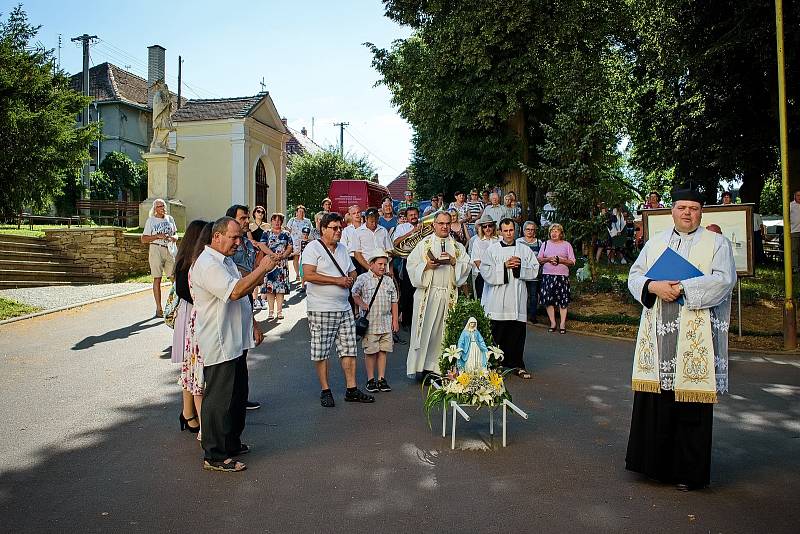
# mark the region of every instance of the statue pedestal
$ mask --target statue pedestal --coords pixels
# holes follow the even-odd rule
[[[171,152],[156,153],[148,152],[141,156],[147,162],[148,172],[148,198],[140,203],[139,212],[139,226],[144,227],[148,214],[153,202],[159,198],[164,200],[168,205],[167,211],[173,218],[179,231],[184,231],[186,227],[186,208],[180,200],[174,197],[177,190],[177,167],[184,157]]]

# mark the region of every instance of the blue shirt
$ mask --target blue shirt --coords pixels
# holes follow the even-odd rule
[[[398,223],[396,217],[392,217],[391,219],[387,220],[382,215],[378,217],[378,224],[390,232],[392,230],[396,227]]]
[[[235,252],[232,258],[233,261],[239,269],[248,273],[252,272],[257,252],[254,246],[246,236],[242,236],[242,242]]]

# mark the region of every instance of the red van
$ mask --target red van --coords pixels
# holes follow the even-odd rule
[[[380,207],[383,198],[390,195],[388,189],[383,185],[365,180],[332,180],[328,195],[333,204],[330,210],[342,214],[346,214],[350,205],[358,205],[363,211],[370,207]]]

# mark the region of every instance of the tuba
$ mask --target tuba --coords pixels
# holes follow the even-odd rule
[[[395,257],[407,258],[416,245],[422,240],[434,232],[433,224],[435,217],[438,212],[434,212],[421,219],[422,228],[411,233],[395,245],[391,255]]]

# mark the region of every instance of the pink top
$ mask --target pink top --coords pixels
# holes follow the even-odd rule
[[[575,258],[572,246],[568,241],[563,240],[557,243],[549,240],[540,248],[538,258],[559,256],[561,258],[568,258],[574,262]],[[549,275],[558,275],[569,276],[569,267],[563,264],[553,265],[549,263],[542,264],[542,274]]]

